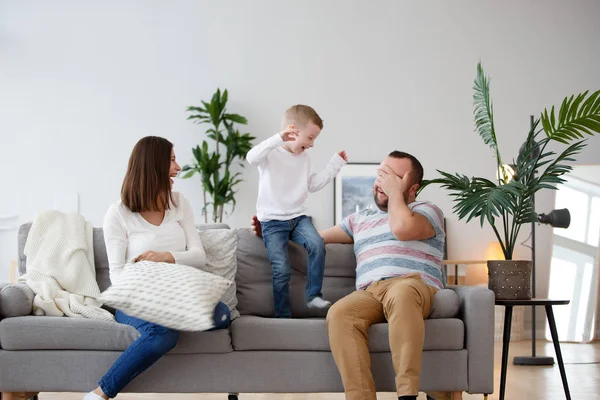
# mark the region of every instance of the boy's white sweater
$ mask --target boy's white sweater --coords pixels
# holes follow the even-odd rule
[[[311,173],[310,157],[306,151],[299,154],[293,154],[282,146],[284,142],[280,134],[276,134],[252,148],[247,155],[247,159],[250,165],[259,167],[259,190],[257,204],[257,217],[262,222],[273,220],[289,220],[305,214],[306,210],[305,203],[308,193],[316,192],[331,182],[347,162],[336,153],[323,170],[317,173]]]

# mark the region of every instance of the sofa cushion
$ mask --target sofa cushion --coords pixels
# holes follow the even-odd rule
[[[234,350],[239,351],[267,350],[316,351],[330,351],[325,319],[283,319],[265,318],[250,316],[242,316],[233,322],[231,326]],[[458,350],[464,348],[464,325],[461,319],[450,318],[448,319],[431,319],[425,321],[425,337],[424,350]],[[388,323],[374,324],[369,331],[369,347],[372,352],[389,352]]]
[[[0,323],[0,347],[5,350],[86,350],[123,351],[140,336],[139,332],[131,326],[114,322],[110,322],[80,318],[38,316],[19,317],[3,319]],[[206,332],[180,332],[179,340],[176,346],[171,352],[177,354],[217,353],[227,353],[232,351],[231,340],[229,330],[217,330]]]
[[[126,264],[117,281],[97,298],[100,302],[134,317],[155,323],[162,326],[180,331],[204,331],[214,327],[214,313],[215,307],[232,282],[220,276],[185,265],[142,260],[132,264]]]
[[[200,268],[204,271],[223,277],[232,282],[220,300],[227,305],[230,310],[232,320],[236,318],[240,315],[236,308],[238,301],[237,302],[235,279],[237,268],[237,231],[234,229],[202,229],[198,230],[206,256],[206,262],[205,266]]]

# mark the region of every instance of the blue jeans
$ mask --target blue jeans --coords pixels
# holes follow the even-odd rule
[[[275,318],[291,318],[291,309],[289,295],[289,284],[291,277],[291,267],[288,254],[288,243],[290,239],[294,242],[303,246],[307,251],[308,257],[307,280],[305,292],[307,302],[322,296],[321,292],[325,265],[325,246],[323,240],[307,216],[300,216],[291,220],[283,221],[273,220],[261,223],[263,239],[266,247],[273,272],[273,287]]]
[[[115,315],[117,322],[133,326],[141,333],[140,337],[126,349],[100,381],[99,386],[106,395],[113,398],[131,381],[153,364],[176,345],[180,332],[162,326],[130,316],[117,310]],[[230,311],[224,303],[219,302],[215,308],[214,317],[215,327],[211,330],[228,328],[230,321]]]

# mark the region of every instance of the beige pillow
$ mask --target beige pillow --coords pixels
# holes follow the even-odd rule
[[[231,314],[231,320],[241,316],[236,308],[238,303],[236,293],[235,277],[237,272],[237,229],[205,229],[197,231],[200,237],[206,254],[206,265],[201,269],[207,272],[212,273],[222,277],[232,282],[220,300],[229,307]]]
[[[105,304],[129,315],[173,329],[181,331],[204,331],[214,327],[214,310],[216,305],[230,286],[231,282],[219,276],[184,265],[146,261],[142,261],[126,265],[117,282],[101,294],[98,300]]]

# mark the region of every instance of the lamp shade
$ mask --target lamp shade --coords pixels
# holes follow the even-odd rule
[[[568,228],[570,225],[570,214],[569,210],[565,208],[566,209],[562,209],[554,210],[547,214],[538,214],[538,220],[540,223],[547,224],[551,225],[552,227],[561,228]]]
[[[485,255],[485,259],[488,260],[503,260],[506,258],[505,257],[500,244],[498,241],[494,241],[489,243],[486,249]]]

